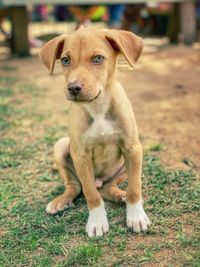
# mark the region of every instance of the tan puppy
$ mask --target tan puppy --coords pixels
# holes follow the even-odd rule
[[[122,86],[117,79],[117,57],[121,52],[132,67],[141,54],[143,46],[143,40],[130,32],[114,30],[101,30],[85,28],[81,28],[70,35],[64,34],[48,42],[40,52],[40,58],[52,74],[56,58],[60,60],[66,80],[66,91],[67,99],[71,101],[69,116],[69,137],[63,138],[56,143],[54,154],[56,164],[60,174],[64,181],[66,188],[64,193],[49,203],[46,209],[47,214],[54,214],[69,207],[82,190],[85,196],[89,210],[89,216],[86,228],[89,237],[100,236],[109,231],[109,225],[102,197],[109,200],[126,202],[126,216],[127,226],[137,232],[146,231],[150,222],[142,206],[141,183],[142,149],[138,137],[138,131],[131,105]],[[126,192],[118,188],[118,185],[126,179],[126,174],[128,178],[128,184]]]

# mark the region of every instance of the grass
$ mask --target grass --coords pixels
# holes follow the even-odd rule
[[[64,265],[65,266],[73,266],[77,265],[88,266],[95,265],[96,261],[102,256],[102,248],[98,246],[94,246],[93,244],[88,244],[86,245],[79,245],[70,251],[66,251],[68,258]]]
[[[159,144],[161,143],[157,144],[152,144],[149,149],[151,151],[162,151],[164,148],[163,144]]]
[[[57,173],[52,173],[52,151],[53,143],[67,131],[68,127],[49,125],[49,114],[41,113],[33,107],[40,105],[44,92],[34,85],[28,83],[20,87],[15,76],[0,77],[0,130],[1,134],[0,147],[0,175],[1,179],[0,196],[0,262],[2,267],[20,266],[51,266],[55,267],[76,266],[157,266],[200,266],[199,241],[200,230],[198,220],[200,202],[200,188],[197,175],[192,168],[186,171],[175,169],[170,171],[159,163],[159,153],[163,148],[162,144],[153,145],[144,156],[143,177],[143,188],[146,210],[152,221],[152,225],[146,234],[134,234],[125,227],[125,206],[106,201],[106,207],[110,224],[110,232],[102,238],[88,239],[85,233],[85,226],[87,221],[88,213],[83,195],[75,201],[75,207],[53,217],[45,215],[45,208],[47,203],[56,196],[62,193],[64,189]],[[32,101],[27,103],[26,99],[31,97]]]

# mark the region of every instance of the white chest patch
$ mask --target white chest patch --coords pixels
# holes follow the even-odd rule
[[[100,136],[109,136],[114,134],[115,132],[114,127],[112,121],[110,121],[106,120],[103,116],[99,116],[97,117],[96,117],[91,125],[88,129],[86,133],[87,137],[90,138],[94,138]]]
[[[88,104],[85,104],[85,108],[93,119],[93,121],[89,128],[87,130],[83,135],[83,138],[88,142],[91,138],[92,140],[101,138],[104,139],[114,135],[115,134],[117,134],[118,130],[114,121],[108,120],[105,117],[109,109],[111,100],[109,96],[105,97],[106,96],[102,92],[99,98],[92,102]]]

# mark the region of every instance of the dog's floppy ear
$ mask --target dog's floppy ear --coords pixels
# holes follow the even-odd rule
[[[51,73],[53,72],[56,58],[57,59],[59,59],[63,49],[64,43],[67,40],[68,36],[67,34],[63,34],[47,42],[41,50],[39,54],[39,56],[43,62],[44,64],[50,72]]]
[[[138,37],[138,36],[131,32],[120,30],[107,30],[105,36],[106,38],[114,50],[119,53],[122,53],[125,57],[129,64],[133,67],[134,65],[137,61],[142,51],[143,47],[143,42],[142,38]]]

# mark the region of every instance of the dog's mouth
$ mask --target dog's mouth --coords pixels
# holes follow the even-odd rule
[[[85,98],[78,95],[79,96],[71,96],[67,95],[67,99],[74,102],[81,103],[88,103],[93,101],[98,98],[101,93],[101,91],[100,89],[96,96],[90,99]]]

